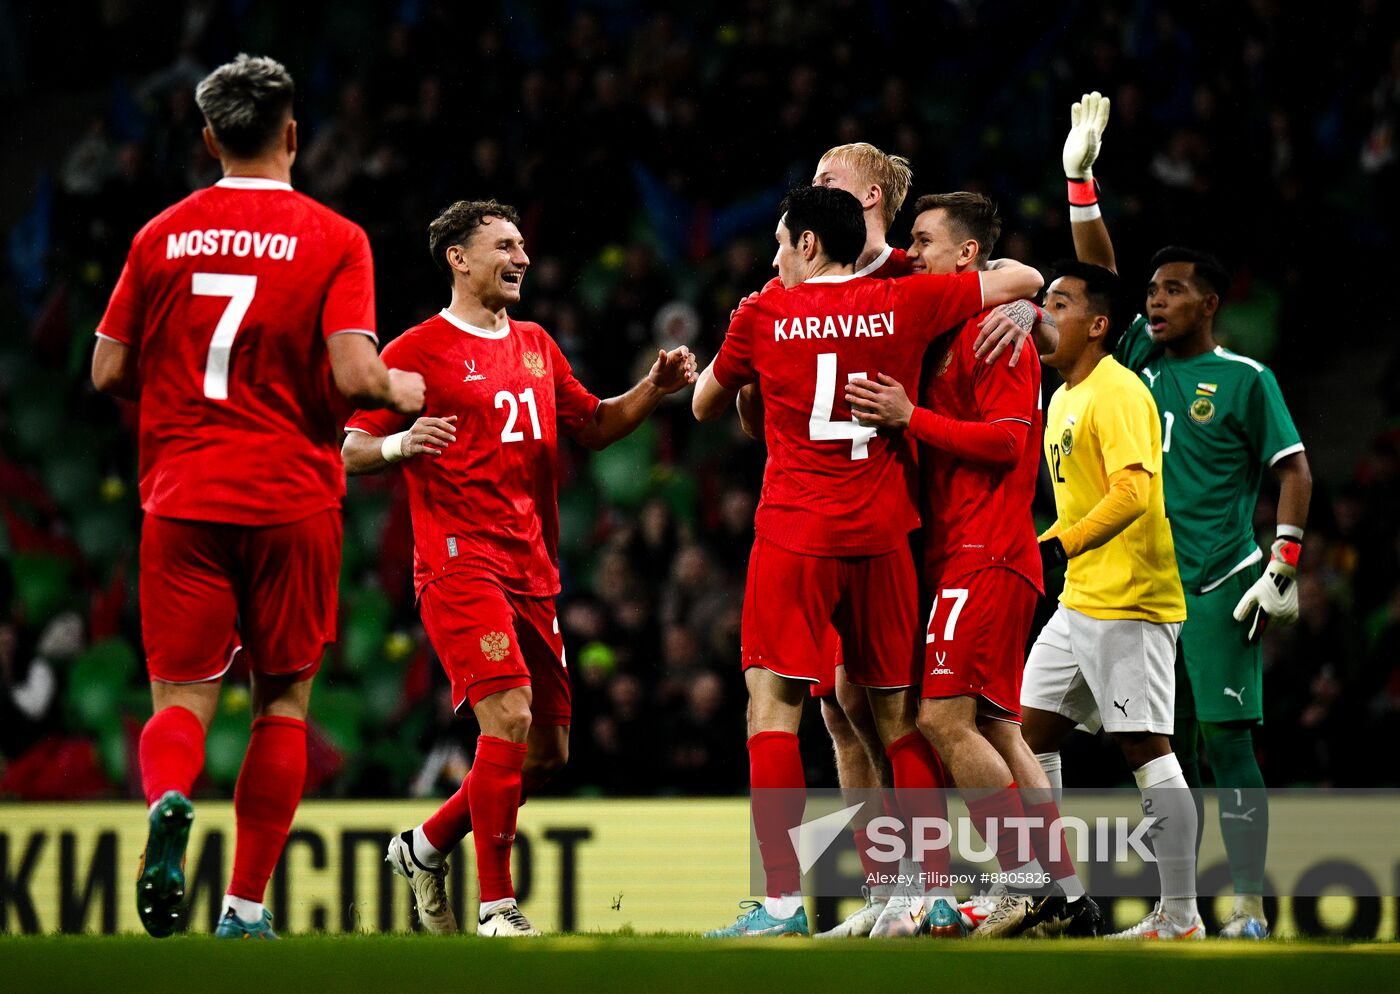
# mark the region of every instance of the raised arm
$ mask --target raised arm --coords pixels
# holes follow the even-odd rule
[[[1092,167],[1101,149],[1101,140],[1109,117],[1110,101],[1096,91],[1085,95],[1071,107],[1071,127],[1063,148],[1062,158],[1068,185],[1071,226],[1076,255],[1080,261],[1100,266],[1116,272],[1116,261],[1110,237],[1101,215]]]
[[[655,410],[663,398],[696,381],[696,361],[686,346],[668,352],[659,350],[657,360],[644,378],[624,394],[601,401],[592,420],[574,434],[575,440],[591,449],[598,450],[627,435]]]

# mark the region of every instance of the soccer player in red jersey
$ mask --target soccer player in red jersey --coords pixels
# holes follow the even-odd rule
[[[350,419],[342,456],[350,475],[377,472],[401,460],[407,480],[415,542],[414,577],[423,623],[451,681],[454,707],[470,706],[481,727],[472,768],[461,788],[422,824],[391,839],[386,861],[412,885],[423,926],[434,933],[458,931],[445,889],[446,855],[471,831],[474,837],[481,901],[476,932],[481,935],[539,935],[516,905],[509,864],[519,804],[566,762],[572,697],[553,597],[560,591],[558,564],[557,445],[560,430],[591,449],[601,449],[634,430],[663,399],[695,380],[695,360],[685,347],[660,354],[647,376],[625,394],[601,401],[580,385],[559,347],[539,325],[509,318],[506,308],[518,302],[528,263],[515,209],[492,201],[456,202],[429,225],[430,253],[453,287],[449,306],[388,344],[385,360],[422,373],[427,383],[428,415],[409,423],[392,412],[359,411]]]
[[[788,831],[799,823],[805,806],[805,783],[796,734],[806,689],[830,663],[819,652],[827,628],[834,623],[845,646],[857,649],[846,661],[850,682],[866,688],[882,743],[891,757],[896,788],[928,786],[935,758],[913,726],[908,690],[915,683],[914,641],[918,591],[907,536],[918,523],[912,450],[903,440],[882,437],[850,416],[837,380],[883,373],[916,381],[924,350],[936,336],[985,308],[1034,293],[1043,281],[1034,270],[1012,263],[995,272],[875,280],[853,277],[854,265],[866,238],[859,200],[844,191],[804,186],[789,192],[777,230],[776,266],[784,287],[750,299],[736,312],[720,353],[698,381],[692,410],[700,421],[719,417],[746,383],[759,384],[769,456],[749,567],[743,622],[743,665],[750,694],[749,735],[755,825],[767,878],[767,902],[756,903],[731,926],[707,935],[807,934],[797,859]]]
[[[866,142],[834,146],[819,159],[812,181],[813,185],[844,190],[860,200],[866,231],[865,244],[855,264],[854,275],[882,279],[906,276],[912,272],[908,253],[887,243],[888,229],[903,204],[912,179],[908,159],[886,153]],[[822,657],[835,661],[811,687],[811,695],[819,700],[824,723],[832,739],[838,784],[844,791],[871,790],[893,786],[889,766],[863,688],[851,686],[846,679],[840,643],[834,628],[828,630],[821,646]],[[864,904],[830,930],[816,934],[816,939],[886,934],[903,923],[908,906],[917,895],[896,892],[892,885],[873,882],[875,873],[885,870],[872,860],[864,826],[880,812],[867,806],[852,821],[857,851],[862,855],[867,882]],[[996,308],[995,325],[990,323],[981,350],[994,357],[1011,345],[1016,356],[1029,329],[1002,319],[1003,308]],[[762,436],[762,408],[753,384],[741,389],[737,404],[743,429],[756,440]],[[762,290],[782,289],[782,280],[775,276]]]
[[[141,733],[139,757],[151,824],[137,894],[141,921],[154,937],[169,935],[183,919],[183,858],[193,813],[188,797],[203,764],[205,732],[215,712],[236,626],[252,662],[253,732],[235,792],[237,836],[233,873],[217,935],[274,938],[262,900],[301,795],[306,767],[306,716],[312,678],[335,633],[344,479],[338,456],[337,401],[410,413],[422,409],[423,381],[419,374],[387,369],[376,353],[372,256],[363,230],[289,186],[297,139],[291,76],[272,59],[241,56],[206,76],[196,91],[207,148],[222,163],[224,179],[167,209],[139,230],[98,330],[91,375],[96,388],[140,403],[140,491],[143,508],[139,603],[155,712]]]
[[[918,725],[963,791],[974,821],[996,845],[1000,867],[1025,883],[1045,876],[1037,854],[1048,859],[1048,827],[1058,817],[1045,775],[1020,733],[1020,680],[1037,597],[1043,590],[1041,560],[1032,514],[1042,432],[1040,363],[987,364],[976,356],[981,321],[975,317],[929,353],[933,373],[924,380],[920,407],[913,406],[901,384],[887,376],[851,381],[845,397],[862,423],[904,432],[921,444],[923,572],[927,626]],[[961,192],[920,197],[909,255],[915,272],[947,273],[985,270],[1001,225],[994,203],[980,194]],[[1034,902],[1014,886],[977,931],[977,936],[1011,936],[1043,923],[1058,933],[1095,935],[1102,916],[1076,877],[1073,864],[1062,856],[1047,866],[1061,891]],[[1005,828],[1010,818],[1041,817],[1029,860],[1018,855],[1016,833]],[[959,928],[949,889],[940,888],[929,912],[930,925]],[[1012,304],[1039,318],[1037,346],[1048,354],[1057,344],[1052,321],[1028,301]],[[1025,806],[1016,787],[1027,788]]]

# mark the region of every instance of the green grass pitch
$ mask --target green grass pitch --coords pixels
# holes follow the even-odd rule
[[[1221,942],[1119,945],[1100,941],[994,942],[918,940],[816,943],[803,940],[734,940],[718,943],[682,936],[651,937],[599,934],[528,940],[488,940],[407,935],[300,936],[277,943],[221,942],[200,936],[157,941],[141,936],[89,937],[70,936],[0,937],[0,989],[16,994],[108,991],[195,994],[311,994],[316,991],[433,994],[450,991],[511,992],[603,991],[718,992],[749,989],[778,992],[893,990],[943,991],[1008,989],[1034,992],[1173,991],[1394,991],[1400,988],[1400,945],[1286,940],[1247,945]]]

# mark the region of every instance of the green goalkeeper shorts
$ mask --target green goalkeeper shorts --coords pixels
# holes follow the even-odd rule
[[[1246,567],[1206,594],[1186,593],[1187,619],[1181,628],[1176,691],[1176,714],[1182,717],[1193,717],[1203,722],[1262,721],[1262,653],[1260,644],[1247,642],[1247,624],[1234,621],[1233,610],[1258,576],[1258,567]]]

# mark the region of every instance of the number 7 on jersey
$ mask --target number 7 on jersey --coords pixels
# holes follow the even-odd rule
[[[193,295],[225,297],[230,298],[216,326],[209,345],[203,384],[204,395],[210,399],[227,400],[230,360],[232,345],[255,294],[257,277],[249,275],[194,273],[191,278]]]

